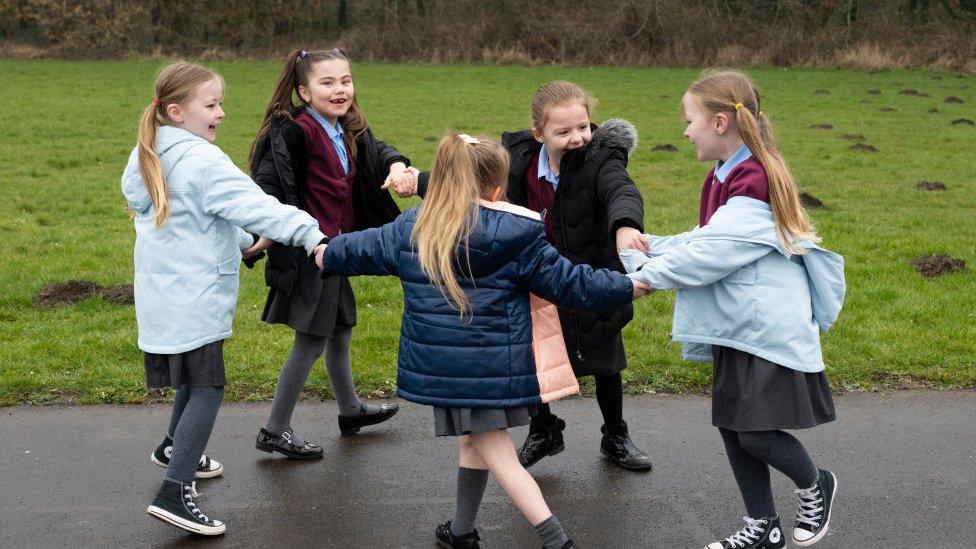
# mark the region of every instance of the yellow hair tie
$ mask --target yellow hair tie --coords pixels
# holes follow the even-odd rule
[[[758,113],[759,116],[763,116],[764,115],[763,111],[759,110]]]
[[[735,103],[734,107],[736,111],[740,110],[744,105],[741,103]]]

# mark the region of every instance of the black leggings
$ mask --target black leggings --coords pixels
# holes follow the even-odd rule
[[[733,473],[739,486],[748,514],[753,518],[774,517],[776,513],[771,489],[769,469],[770,465],[791,478],[798,488],[809,488],[817,481],[818,472],[811,459],[801,443],[793,436],[783,431],[738,432],[719,428]]]
[[[623,421],[622,410],[623,401],[622,396],[622,378],[619,372],[615,374],[604,376],[595,376],[596,397],[606,425],[618,425]],[[548,403],[538,405],[535,419],[542,422],[551,421],[555,418]]]

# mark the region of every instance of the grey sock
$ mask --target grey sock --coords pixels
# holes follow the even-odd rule
[[[553,515],[533,527],[536,533],[544,545],[544,549],[560,549],[569,541],[567,536],[557,518]]]
[[[296,331],[294,345],[290,355],[284,364],[280,373],[271,412],[266,427],[267,431],[278,436],[290,426],[291,418],[302,389],[315,362],[322,353],[326,346],[326,338]]]
[[[169,426],[167,430],[167,436],[172,440],[177,425],[185,407],[190,394],[189,387],[190,386],[184,385],[175,391],[172,411]]]
[[[192,483],[197,466],[209,439],[224,393],[224,387],[189,386],[180,390],[187,390],[189,394],[182,414],[174,431],[172,456],[167,471],[167,478],[186,484]]]
[[[350,343],[353,329],[349,328],[341,331],[335,331],[332,337],[328,338],[325,349],[325,359],[328,375],[340,414],[345,416],[357,415],[362,412],[363,404],[356,393],[353,381],[351,366]]]
[[[451,523],[451,530],[454,535],[460,536],[473,532],[476,517],[486,486],[489,472],[487,470],[459,467],[457,478],[457,491],[455,515]]]

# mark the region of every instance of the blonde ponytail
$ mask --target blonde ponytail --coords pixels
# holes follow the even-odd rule
[[[820,242],[807,213],[801,204],[795,180],[780,152],[769,120],[760,108],[760,96],[753,82],[743,73],[733,70],[708,71],[693,84],[687,92],[697,98],[702,107],[712,115],[730,111],[735,117],[740,138],[766,172],[774,223],[777,237],[787,252],[801,256],[806,251],[795,244],[798,239]]]
[[[479,198],[488,196],[494,188],[505,185],[508,169],[509,155],[502,146],[487,138],[474,138],[464,135],[450,134],[441,139],[431,172],[428,190],[411,234],[411,243],[417,251],[421,270],[459,312],[462,317],[469,317],[471,312],[467,297],[458,279],[458,273],[472,279],[468,242],[476,223]],[[465,263],[462,267],[459,246],[464,248]]]
[[[154,99],[144,110],[140,118],[138,137],[138,157],[140,174],[146,186],[155,209],[154,219],[157,229],[166,223],[171,213],[168,191],[160,160],[155,150],[158,128],[170,122],[165,109],[171,104],[180,104],[192,97],[199,86],[220,77],[212,71],[201,66],[183,61],[178,61],[166,66],[158,73],[154,87]]]

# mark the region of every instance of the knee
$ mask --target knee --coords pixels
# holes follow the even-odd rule
[[[771,432],[765,431],[760,431],[756,432],[737,432],[740,446],[746,451],[752,454],[760,451],[768,445],[768,442]]]

